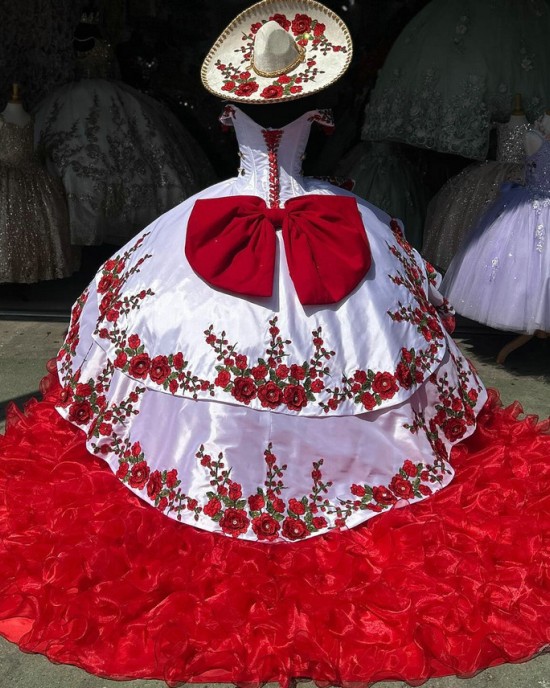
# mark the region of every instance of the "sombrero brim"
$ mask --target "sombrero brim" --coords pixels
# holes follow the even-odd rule
[[[204,60],[201,71],[202,82],[206,89],[218,97],[231,101],[261,104],[292,100],[307,96],[326,88],[342,76],[350,64],[353,49],[350,33],[342,19],[329,9],[315,0],[262,0],[239,14],[220,35]],[[251,60],[255,34],[260,27],[269,20],[275,20],[290,33],[305,52],[305,60],[286,74],[275,77],[266,77],[255,72]]]

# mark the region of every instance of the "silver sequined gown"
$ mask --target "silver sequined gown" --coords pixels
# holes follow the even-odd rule
[[[33,154],[33,123],[31,119],[25,127],[5,121],[0,114],[0,283],[29,283],[69,276],[76,266],[69,242],[68,218],[66,201],[61,183],[40,166]]]
[[[429,203],[425,223],[422,253],[425,258],[442,270],[446,270],[468,234],[497,197],[502,184],[506,182],[522,183],[524,178],[525,157],[524,142],[528,124],[497,124],[498,137],[497,160],[480,163],[474,163],[449,180],[445,184]]]
[[[80,79],[62,86],[46,97],[37,107],[35,134],[37,147],[46,157],[49,169],[61,177],[67,194],[70,217],[71,242],[76,245],[123,244],[144,226],[188,197],[215,181],[211,165],[200,147],[167,107],[122,82],[106,78],[111,72],[111,52],[108,45],[98,40],[93,49],[79,56],[77,66]]]

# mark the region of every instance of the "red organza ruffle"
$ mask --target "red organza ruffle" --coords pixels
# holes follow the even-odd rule
[[[43,653],[54,661],[75,664],[93,673],[116,678],[161,678],[172,684],[181,682],[286,683],[294,677],[309,677],[321,684],[363,684],[396,678],[418,684],[432,676],[469,675],[487,666],[523,660],[543,649],[550,642],[550,437],[547,423],[538,425],[535,418],[516,420],[522,408],[517,404],[502,410],[494,393],[481,416],[476,434],[452,452],[457,474],[454,483],[427,501],[382,515],[360,527],[295,544],[266,545],[235,541],[175,523],[140,501],[121,484],[101,460],[87,454],[82,433],[60,418],[53,408],[53,387],[42,402],[30,401],[24,414],[12,406],[6,436],[0,439],[0,633],[26,651]]]

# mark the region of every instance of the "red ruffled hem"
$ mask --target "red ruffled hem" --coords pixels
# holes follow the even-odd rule
[[[330,534],[295,544],[257,545],[203,532],[168,519],[127,491],[103,462],[86,452],[83,434],[56,414],[51,388],[42,402],[30,401],[24,413],[11,406],[6,434],[0,441],[0,633],[25,651],[43,653],[53,661],[77,665],[94,674],[116,678],[159,678],[174,686],[177,682],[287,683],[295,677],[309,677],[321,685],[364,685],[383,680],[404,680],[417,686],[430,677],[454,674],[468,677],[483,668],[529,658],[550,644],[550,421],[539,424],[534,416],[519,420],[520,404],[502,409],[494,392],[480,417],[477,432],[452,452],[457,476],[451,485],[424,502],[390,512],[348,532]]]

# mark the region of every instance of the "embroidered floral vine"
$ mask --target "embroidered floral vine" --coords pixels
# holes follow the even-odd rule
[[[310,492],[306,495],[285,499],[284,475],[288,465],[279,465],[270,442],[264,452],[264,461],[266,465],[266,480],[253,494],[245,495],[241,484],[231,478],[231,469],[225,464],[223,451],[214,457],[207,453],[203,444],[194,456],[209,479],[210,488],[201,502],[182,491],[177,469],[163,470],[151,470],[139,442],[124,440],[113,445],[112,449],[119,458],[119,467],[116,474],[121,481],[133,488],[144,492],[156,508],[181,520],[183,511],[191,511],[196,522],[202,515],[217,524],[220,530],[227,535],[237,537],[248,534],[261,541],[287,540],[296,541],[328,529],[345,527],[349,517],[362,510],[377,512],[389,509],[400,500],[418,500],[430,495],[432,491],[430,484],[442,481],[444,468],[441,461],[438,467],[406,460],[387,486],[354,484],[350,486],[351,498],[330,500],[327,496],[333,482],[323,480],[323,458],[312,463]]]

